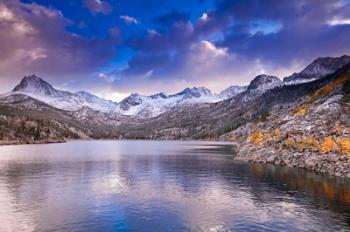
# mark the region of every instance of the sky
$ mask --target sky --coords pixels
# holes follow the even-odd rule
[[[231,85],[246,85],[258,74],[266,74],[275,75],[281,78],[302,70],[309,63],[318,57],[335,56],[350,54],[350,0],[296,0],[290,1],[270,0],[65,0],[0,0],[0,93],[9,92],[25,75],[36,74],[58,88],[71,91],[86,90],[99,96],[118,101],[134,92],[147,95],[159,92],[175,93],[187,87],[201,86],[210,88],[214,92],[218,92]]]

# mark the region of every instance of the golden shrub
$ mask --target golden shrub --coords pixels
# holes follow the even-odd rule
[[[318,150],[319,148],[319,143],[317,139],[311,136],[305,136],[303,137],[302,137],[301,141],[297,143],[297,148],[300,150]]]
[[[270,138],[269,134],[266,133],[258,130],[255,130],[248,138],[248,140],[250,143],[259,144],[257,145],[262,144],[268,141]]]
[[[304,106],[297,108],[294,112],[294,116],[299,116],[297,117],[305,116],[308,111],[309,110],[305,107]]]
[[[337,137],[337,141],[336,139],[338,145],[337,149],[339,153],[346,155],[350,155],[350,138],[343,137],[339,137],[338,139]]]
[[[328,93],[344,82],[350,77],[350,73],[346,73],[344,74],[336,79],[336,80],[330,83],[318,90],[310,97],[310,101],[312,102],[316,100],[319,97]]]
[[[288,137],[287,140],[285,140],[284,144],[289,148],[295,148],[296,146],[296,142],[294,138],[290,137]]]
[[[323,142],[320,147],[320,152],[324,154],[325,153],[329,152],[336,148],[337,145],[331,136],[327,136],[329,137],[324,138]]]

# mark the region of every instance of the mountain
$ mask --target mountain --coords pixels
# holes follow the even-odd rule
[[[35,75],[31,75],[29,76],[25,76],[18,85],[14,88],[12,92],[14,92],[19,93],[19,92],[36,95],[37,96],[57,97],[61,97],[66,95],[70,95],[70,93],[62,91],[59,91],[55,89],[47,82],[43,80]]]
[[[253,100],[257,98],[269,90],[277,87],[283,85],[283,82],[278,78],[274,76],[262,74],[263,75],[259,75],[254,78],[253,79],[245,89],[245,90],[236,95],[243,102],[247,102]],[[237,98],[232,98],[235,99]]]
[[[213,103],[225,100],[234,96],[240,93],[246,89],[246,87],[233,86],[218,94],[214,94],[208,89],[204,87],[199,87],[187,88],[177,93],[172,95],[168,95],[164,93],[160,93],[149,96],[140,95],[135,93],[122,100],[118,105],[116,112],[117,112],[123,115],[136,116],[142,118],[149,118],[157,116],[163,113],[177,108],[181,108],[185,106],[190,105],[208,103]]]
[[[10,94],[24,94],[32,97],[46,103],[59,109],[68,110],[70,111],[77,110],[85,106],[94,109],[106,112],[113,110],[117,106],[114,102],[100,98],[96,96],[86,92],[80,91],[82,92],[72,93],[67,91],[57,90],[47,82],[40,78],[35,75],[31,75],[29,76],[25,76],[17,86],[13,90]]]
[[[254,78],[246,90],[230,99],[214,103],[200,104],[175,108],[150,119],[145,119],[136,124],[122,123],[118,129],[121,136],[125,138],[168,139],[199,139],[218,138],[234,131],[237,137],[247,138],[250,133],[254,131],[254,126],[269,121],[271,117],[275,115],[280,117],[281,121],[286,123],[290,118],[290,116],[302,102],[307,102],[317,92],[323,93],[329,89],[336,91],[334,96],[337,101],[342,98],[342,94],[341,89],[345,81],[340,78],[343,74],[346,81],[348,77],[346,73],[350,72],[350,66],[346,65],[332,74],[324,76],[314,81],[292,85],[286,85],[275,77],[261,76]],[[318,123],[324,122],[325,118],[318,119],[314,121],[310,118],[306,123],[299,122],[295,124],[301,131],[310,128],[314,128],[313,133],[320,135],[329,133],[326,128],[318,132],[317,127]],[[333,119],[333,122],[329,121],[329,126],[336,124],[344,113],[338,109],[329,112],[329,119]],[[327,103],[320,108],[328,106],[332,95],[323,95],[318,99],[320,104]],[[343,109],[349,109],[349,105]],[[271,127],[273,123],[267,125]],[[346,119],[341,121],[345,123]],[[300,112],[304,112],[303,108]]]
[[[245,91],[248,88],[245,86],[237,86],[233,85],[231,86],[226,89],[222,91],[218,94],[219,98],[224,99],[228,99],[233,97]]]
[[[264,75],[259,75],[254,78],[250,83],[248,86],[247,90],[251,92],[252,91],[264,91],[268,89],[272,88],[282,83],[280,79],[274,76],[271,76],[263,74]]]
[[[141,118],[147,118],[156,116],[172,109],[186,105],[205,103],[212,103],[221,101],[232,97],[240,93],[246,89],[246,87],[233,86],[225,90],[219,94],[213,94],[209,89],[202,87],[187,88],[173,95],[168,95],[164,93],[160,93],[148,96],[141,95],[136,93],[130,95],[118,103],[100,98],[90,93],[84,91],[80,91],[73,93],[56,89],[46,81],[34,75],[25,76],[17,86],[13,90],[10,94],[25,94],[57,108],[70,111],[76,111],[84,107],[88,107],[94,110],[113,114],[117,114]]]
[[[192,88],[187,88],[176,94],[171,96],[182,96],[184,98],[196,98],[207,97],[211,97],[212,95],[211,91],[207,88],[203,87],[194,87]]]
[[[344,55],[340,57],[327,57],[319,58],[315,60],[299,73],[295,73],[288,77],[284,77],[284,82],[296,82],[294,83],[302,82],[311,81],[332,73],[349,63],[350,63],[350,56],[346,55]]]

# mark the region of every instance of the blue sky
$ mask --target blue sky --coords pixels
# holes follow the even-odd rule
[[[60,88],[70,90],[87,90],[104,97],[118,100],[131,93],[151,94],[162,91],[173,93],[190,86],[205,86],[217,92],[231,85],[245,85],[256,75],[263,73],[275,75],[281,78],[301,69],[312,60],[321,56],[337,56],[350,53],[350,5],[348,0],[301,0],[289,1],[267,0],[100,0],[67,0],[63,1],[35,0],[0,0],[0,64],[1,92],[9,91],[24,75],[35,73]]]

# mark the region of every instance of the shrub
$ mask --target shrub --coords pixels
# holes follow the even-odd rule
[[[347,80],[350,76],[350,74],[349,73],[345,73],[347,74],[344,74],[339,77],[334,81],[326,85],[320,89],[315,92],[310,98],[311,103],[312,102],[316,100],[319,97],[328,93]]]
[[[305,116],[308,111],[309,110],[305,107],[302,106],[298,108],[294,111],[294,116],[299,116],[297,117]]]
[[[324,140],[321,146],[320,147],[320,152],[324,154],[325,153],[332,151],[337,145],[333,139],[333,138],[329,136],[325,138],[324,139]]]
[[[304,149],[313,150],[318,150],[319,148],[319,144],[318,140],[311,136],[304,136],[298,144],[297,148],[300,150],[306,150]]]
[[[346,155],[350,155],[350,138],[340,137],[338,139],[337,137],[337,142],[338,146],[337,149],[339,153]]]
[[[251,143],[257,144],[259,145],[264,143],[268,141],[270,138],[269,134],[262,132],[258,130],[256,130],[248,137],[248,141]]]
[[[289,137],[285,140],[284,144],[289,148],[296,148],[296,142],[294,138],[293,137]]]

